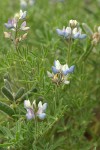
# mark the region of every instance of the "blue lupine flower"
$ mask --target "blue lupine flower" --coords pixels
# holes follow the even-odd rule
[[[72,31],[72,38],[75,39],[82,39],[86,38],[86,34],[82,34],[81,31],[82,31],[81,28],[74,28]]]
[[[59,84],[63,82],[65,84],[69,84],[68,77],[68,75],[74,71],[75,66],[74,65],[70,67],[69,68],[67,64],[63,65],[60,64],[59,60],[55,60],[54,62],[54,66],[52,66],[52,73],[51,73],[48,71],[47,70],[48,77],[52,78],[52,81],[55,83]]]
[[[34,119],[36,116],[41,120],[44,120],[46,116],[46,113],[45,112],[47,107],[47,103],[44,103],[43,106],[41,100],[38,104],[38,109],[36,108],[36,104],[35,100],[31,106],[31,104],[29,100],[25,100],[24,103],[24,107],[27,111],[26,116],[28,120]]]
[[[65,28],[64,26],[62,30],[60,29],[56,29],[56,31],[59,36],[63,36],[65,38],[69,39],[71,35],[71,28],[69,27]]]
[[[63,73],[61,74],[67,75],[68,73],[72,73],[74,70],[74,66],[72,66],[69,68],[67,64],[63,65],[60,64],[59,60],[55,60],[54,65],[52,68],[53,73],[55,74],[61,72]]]
[[[62,31],[61,29],[56,29],[57,34],[60,36],[62,36],[67,39],[82,39],[86,38],[86,34],[82,34],[81,31],[82,31],[80,27],[79,28],[79,23],[75,20],[70,20],[69,23],[69,27],[65,27],[67,28],[63,27]]]

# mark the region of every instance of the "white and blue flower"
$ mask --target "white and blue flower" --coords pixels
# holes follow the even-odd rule
[[[35,119],[37,116],[40,120],[44,120],[46,117],[46,113],[45,112],[47,108],[47,103],[44,103],[43,106],[41,100],[38,104],[38,108],[36,107],[36,103],[34,100],[32,106],[29,100],[25,100],[24,103],[24,108],[27,110],[26,117],[28,120]]]
[[[34,108],[31,104],[29,100],[25,100],[24,103],[24,107],[27,111],[26,116],[28,120],[30,120],[34,118],[35,118],[34,109]]]
[[[67,64],[63,65],[60,64],[59,60],[55,60],[54,62],[54,66],[52,66],[52,72],[51,74],[48,70],[47,73],[48,77],[52,78],[52,81],[58,84],[62,83],[63,82],[65,84],[69,84],[70,82],[68,80],[68,75],[71,73],[73,73],[75,66],[74,65],[70,67],[69,68]]]
[[[39,118],[39,119],[44,120],[46,116],[46,113],[45,112],[47,108],[47,103],[44,103],[43,106],[41,100],[38,104],[38,108],[37,115]]]
[[[14,17],[16,20],[22,20],[26,19],[27,11],[24,11],[20,10],[20,12],[15,14]]]
[[[75,65],[74,67],[74,65],[69,68],[67,64],[63,65],[60,64],[59,60],[55,60],[54,62],[54,66],[52,66],[52,71],[54,74],[58,73],[62,73],[63,75],[67,75],[68,73],[72,73],[74,70]]]
[[[62,36],[66,39],[85,39],[86,38],[86,34],[82,34],[82,30],[79,26],[79,23],[75,20],[70,20],[69,23],[69,27],[65,27],[67,28],[63,27],[62,31],[61,29],[56,29],[57,34],[60,36]]]

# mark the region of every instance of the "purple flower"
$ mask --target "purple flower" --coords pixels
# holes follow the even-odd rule
[[[30,27],[26,27],[26,21],[25,21],[21,24],[20,29],[21,30],[26,31],[30,29]]]
[[[17,22],[15,19],[10,19],[7,21],[9,22],[4,24],[7,29],[11,29],[16,28]]]

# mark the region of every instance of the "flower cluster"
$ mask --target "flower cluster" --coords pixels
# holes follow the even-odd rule
[[[20,0],[20,5],[21,9],[25,9],[29,6],[27,5],[32,6],[33,6],[35,2],[35,0]]]
[[[9,32],[4,32],[5,39],[6,38],[7,38],[11,40],[12,42],[13,40],[13,44],[17,47],[18,43],[23,40],[27,37],[27,32],[26,31],[30,30],[28,29],[30,28],[26,26],[26,21],[25,21],[27,13],[25,10],[24,13],[21,9],[20,12],[16,14],[15,15],[13,19],[9,19],[7,23],[4,24],[7,29],[11,31]],[[21,35],[18,37],[19,31],[25,31],[25,33]]]
[[[74,65],[70,67],[69,68],[67,64],[63,65],[60,64],[59,60],[55,60],[54,65],[53,67],[52,65],[52,73],[51,73],[48,71],[47,70],[48,77],[52,78],[52,81],[58,85],[62,83],[67,84],[71,83],[70,82],[69,80],[68,82],[68,75],[74,71],[75,66]]]
[[[24,103],[24,107],[27,111],[27,112],[26,116],[28,120],[35,119],[37,116],[40,120],[44,120],[46,116],[46,113],[45,112],[47,108],[47,103],[44,103],[43,106],[41,100],[38,104],[38,108],[36,105],[36,103],[37,102],[33,101],[32,106],[29,100],[25,100]]]
[[[100,41],[100,25],[97,30],[97,32],[93,33],[92,36],[92,43],[93,45],[97,45]]]
[[[67,27],[63,27],[62,31],[61,29],[56,29],[56,31],[59,36],[63,36],[64,38],[68,40],[73,39],[82,39],[86,38],[86,34],[82,34],[82,30],[79,26],[79,23],[75,20],[70,20],[69,22],[69,26]]]

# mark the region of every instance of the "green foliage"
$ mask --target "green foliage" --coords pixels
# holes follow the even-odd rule
[[[5,113],[10,116],[14,115],[14,110],[10,107],[8,107],[10,106],[2,102],[0,102],[0,110],[4,112]]]
[[[3,96],[6,96],[9,100],[14,101],[14,99],[13,94],[9,91],[10,90],[5,87],[1,87],[3,88],[1,89],[3,94],[5,95]]]
[[[15,96],[15,100],[19,99],[24,93],[24,88],[22,86],[17,92]]]
[[[100,150],[100,86],[100,43],[96,46],[91,46],[91,32],[97,32],[97,28],[99,24],[100,17],[99,13],[100,9],[99,2],[91,0],[89,2],[85,0],[86,1],[73,0],[75,1],[66,0],[63,2],[57,2],[57,0],[37,0],[33,7],[27,7],[27,22],[30,29],[25,42],[21,43],[16,52],[9,40],[4,39],[3,34],[4,31],[3,24],[20,9],[18,0],[15,1],[11,0],[6,0],[1,2],[0,19],[2,26],[0,32],[0,50],[0,86],[1,90],[0,101],[0,149],[7,150],[67,150]],[[75,65],[74,73],[69,76],[70,85],[61,84],[60,86],[56,86],[47,75],[47,71],[52,72],[51,68],[55,60],[59,59],[62,65],[69,61],[68,66]],[[56,34],[56,28],[62,29],[61,28],[67,25],[70,19],[75,19],[79,22],[81,27],[83,28],[82,33],[87,33],[88,35],[86,39],[82,40],[73,40],[71,45]],[[48,103],[45,120],[42,121],[38,119],[26,120],[26,111],[24,108],[24,101],[29,99],[32,103],[35,99],[37,105],[39,101]],[[81,23],[86,23],[88,27],[85,26]]]

